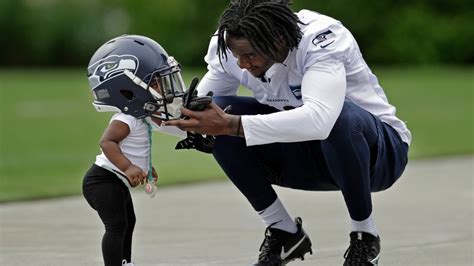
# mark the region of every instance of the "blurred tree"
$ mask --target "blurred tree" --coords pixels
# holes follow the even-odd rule
[[[0,35],[2,39],[0,53],[0,66],[30,66],[47,65],[51,66],[86,65],[91,54],[105,41],[121,34],[140,34],[149,36],[160,43],[185,66],[204,66],[203,57],[206,51],[209,38],[215,30],[220,15],[229,2],[225,0],[157,0],[153,1],[139,0],[1,0],[0,5]],[[397,63],[410,64],[447,63],[470,64],[474,63],[474,45],[470,44],[474,37],[474,33],[471,29],[474,15],[471,0],[415,0],[411,1],[383,0],[378,1],[360,0],[334,0],[330,1],[294,0],[293,10],[311,9],[336,18],[349,28],[358,41],[366,59],[372,63],[389,64]]]

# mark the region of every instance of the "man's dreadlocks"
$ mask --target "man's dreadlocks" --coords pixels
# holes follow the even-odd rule
[[[226,51],[228,47],[225,40],[226,36],[236,38],[243,38],[247,39],[252,47],[259,53],[269,58],[273,61],[278,62],[281,58],[282,47],[291,50],[297,47],[302,37],[302,33],[298,24],[303,24],[288,6],[290,1],[286,0],[276,0],[272,1],[266,0],[236,0],[231,2],[220,18],[218,30],[217,34],[218,38],[218,46],[217,53],[220,60],[223,56],[227,61],[227,56]]]

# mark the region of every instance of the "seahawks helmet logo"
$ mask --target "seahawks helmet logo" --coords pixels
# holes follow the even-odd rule
[[[324,32],[317,35],[317,36],[313,38],[312,42],[316,47],[319,43],[321,48],[325,48],[331,44],[334,43],[335,39],[334,41],[335,34],[330,30],[328,30]],[[331,42],[323,43],[324,42],[328,41],[329,39],[333,39]]]
[[[135,56],[131,55],[111,55],[91,65],[88,69],[88,73],[90,73],[89,79],[90,87],[95,88],[96,87],[108,79],[109,79],[122,73],[126,70],[128,70],[135,74],[138,67],[139,61]]]

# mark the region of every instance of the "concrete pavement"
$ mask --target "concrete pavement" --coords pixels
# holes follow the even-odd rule
[[[170,265],[248,265],[256,259],[260,244],[263,239],[264,226],[246,201],[229,181],[175,187],[161,188],[154,199],[149,199],[141,187],[133,190],[137,221],[134,240],[133,254],[137,266]],[[401,179],[390,190],[374,194],[374,217],[382,238],[382,252],[380,265],[473,265],[473,178],[474,156],[412,161]],[[103,229],[99,219],[81,196],[60,199],[4,204],[0,204],[0,265],[6,266],[15,265],[102,265],[100,243]],[[304,228],[312,238],[315,253],[304,261],[295,261],[289,265],[342,265],[342,256],[348,244],[349,223],[341,195],[337,192],[309,192],[276,188],[282,201],[292,216],[302,216]]]

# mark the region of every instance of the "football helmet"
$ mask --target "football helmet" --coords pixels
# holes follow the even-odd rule
[[[94,97],[93,106],[100,112],[122,112],[140,118],[151,116],[164,120],[180,119],[183,105],[183,96],[186,91],[185,85],[181,76],[181,65],[171,56],[155,41],[147,37],[136,35],[124,35],[108,41],[95,52],[88,65],[88,75],[89,85]]]

